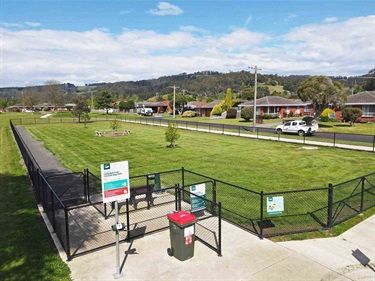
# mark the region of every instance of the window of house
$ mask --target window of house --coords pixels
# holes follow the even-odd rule
[[[306,105],[304,109],[304,112],[310,112],[310,107],[311,109],[310,105]]]
[[[362,116],[365,117],[374,117],[375,107],[375,105],[363,105],[362,108],[362,112],[363,112]]]

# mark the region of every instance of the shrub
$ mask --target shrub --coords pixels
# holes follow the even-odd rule
[[[47,107],[44,107],[43,110],[44,111],[48,111],[51,110]]]
[[[241,118],[245,119],[245,121],[249,122],[252,117],[253,119],[253,116],[254,112],[253,107],[243,107],[241,110]]]
[[[233,108],[229,108],[227,111],[227,113],[226,118],[229,119],[235,119],[237,116],[237,109]]]
[[[357,108],[344,108],[341,113],[343,118],[345,121],[349,121],[351,124],[351,126],[354,126],[355,121],[360,117],[361,117],[363,113],[361,109]]]
[[[171,148],[175,147],[175,143],[179,138],[180,136],[178,127],[173,123],[172,122],[168,122],[168,126],[165,132],[165,137],[166,141],[170,143],[171,144],[167,147],[171,147]]]
[[[212,110],[210,114],[211,116],[214,115],[221,115],[223,111],[223,110],[220,105],[215,105]]]
[[[110,128],[111,128],[113,132],[115,132],[119,129],[121,128],[121,124],[120,120],[116,119],[115,119],[111,121],[110,124]]]
[[[183,111],[182,117],[195,117],[196,116],[196,112],[194,111],[185,111],[184,113]]]

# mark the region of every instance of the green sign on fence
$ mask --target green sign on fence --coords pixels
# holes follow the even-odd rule
[[[276,197],[267,197],[267,215],[272,215],[283,214],[284,212],[284,200],[283,196],[280,196]]]
[[[195,212],[200,210],[204,210],[206,207],[206,201],[204,200],[205,196],[205,184],[203,183],[204,184],[194,185],[190,187],[191,197],[190,195],[191,212]],[[201,197],[196,197],[199,196]]]

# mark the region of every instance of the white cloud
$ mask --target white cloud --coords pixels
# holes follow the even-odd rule
[[[185,72],[189,73],[208,69],[225,72],[243,70],[249,65],[258,65],[263,69],[263,73],[294,74],[314,74],[337,75],[364,74],[373,68],[375,55],[375,31],[373,27],[375,16],[353,18],[343,22],[326,23],[298,27],[279,37],[272,37],[266,34],[252,32],[244,28],[217,35],[206,32],[195,26],[181,26],[178,30],[165,34],[150,30],[123,30],[121,34],[115,35],[104,29],[95,29],[82,32],[39,29],[15,30],[11,28],[0,28],[0,52],[2,56],[0,67],[1,78],[0,87],[24,85],[24,81],[29,81],[34,84],[42,84],[47,80],[53,79],[63,82],[71,82],[79,85],[89,82],[102,81],[139,80]]]
[[[285,21],[288,21],[297,17],[297,15],[293,13],[289,13],[285,19]]]
[[[339,21],[338,20],[338,18],[336,17],[331,17],[329,18],[325,18],[324,21],[326,23],[331,23]]]
[[[178,6],[170,4],[171,3],[165,2],[161,2],[157,5],[157,9],[153,9],[148,12],[151,13],[151,14],[160,16],[171,15],[178,15],[184,12],[183,11],[183,10],[178,7]]]
[[[32,27],[37,27],[41,26],[41,23],[35,22],[25,22],[26,25]]]
[[[190,32],[194,32],[206,34],[208,33],[208,31],[191,25],[187,26],[180,26],[180,30],[183,31]]]
[[[14,27],[16,28],[20,28],[24,26],[22,24],[14,23],[3,22],[2,21],[1,26],[8,28],[12,28]]]
[[[121,15],[127,14],[131,13],[129,12],[131,11],[123,10],[119,12]]]

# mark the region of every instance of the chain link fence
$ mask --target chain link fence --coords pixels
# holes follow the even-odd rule
[[[174,210],[191,210],[192,186],[205,184],[205,197],[199,198],[205,202],[205,208],[198,216],[197,237],[205,244],[221,254],[219,238],[221,217],[261,237],[265,237],[330,228],[370,208],[375,206],[375,172],[346,182],[321,188],[269,193],[251,191],[253,185],[249,184],[247,188],[241,187],[181,168],[183,169],[130,177],[130,186],[133,190],[134,198],[120,203],[120,220],[127,221],[128,230],[121,232],[121,240],[136,238],[150,233],[168,228],[167,214]],[[83,173],[69,173],[50,176],[46,178],[11,120],[10,125],[27,169],[33,184],[37,201],[41,204],[49,219],[67,254],[69,259],[74,256],[96,250],[113,244],[112,219],[114,212],[111,202],[103,204],[101,180],[86,169]],[[273,212],[270,198],[283,197],[283,212]]]

